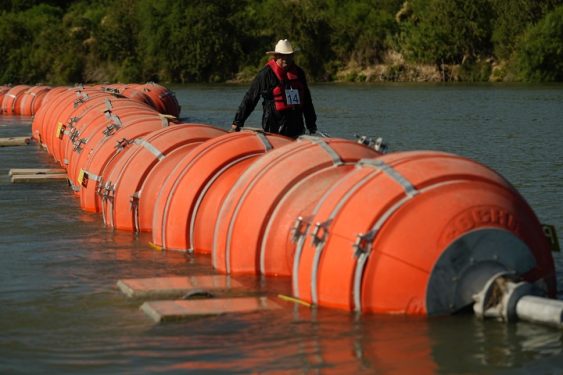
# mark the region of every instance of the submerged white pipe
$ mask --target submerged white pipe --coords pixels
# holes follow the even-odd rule
[[[563,328],[563,301],[546,298],[542,297],[545,291],[536,285],[523,281],[518,280],[515,276],[506,272],[501,272],[492,276],[485,284],[481,291],[474,296],[475,302],[473,306],[474,313],[481,318],[495,318],[502,321],[508,322],[520,320],[536,323],[545,324],[559,328]]]
[[[515,311],[518,319],[536,323],[540,323],[563,328],[563,301],[550,299],[534,296],[523,296],[517,301]]]

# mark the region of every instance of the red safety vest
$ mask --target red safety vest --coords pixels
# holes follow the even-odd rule
[[[273,89],[273,94],[276,111],[282,111],[301,107],[304,96],[304,84],[299,79],[297,73],[294,69],[286,70],[281,67],[272,59],[267,64],[272,70],[278,79],[280,84]],[[290,89],[297,90],[299,96],[296,98],[293,94],[294,102],[297,100],[299,104],[288,104],[288,98],[285,92]]]

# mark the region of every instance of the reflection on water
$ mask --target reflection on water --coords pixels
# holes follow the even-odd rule
[[[47,154],[32,147],[0,149],[0,373],[71,372],[105,373],[134,372],[215,372],[380,373],[558,373],[563,366],[561,331],[525,323],[506,325],[491,321],[480,321],[470,315],[428,319],[399,316],[356,316],[344,312],[297,307],[276,298],[278,293],[290,294],[289,280],[241,278],[249,288],[256,288],[275,299],[284,309],[268,312],[205,318],[155,326],[138,308],[143,301],[126,299],[114,288],[117,279],[208,273],[211,267],[209,257],[157,252],[147,246],[151,234],[136,235],[105,229],[99,215],[82,212],[74,195],[64,184],[34,185],[11,185],[7,176],[8,169],[55,166]],[[476,159],[498,170],[522,192],[543,222],[554,224],[560,236],[563,230],[563,148],[559,137],[563,95],[563,87],[416,86],[402,85],[353,86],[313,85],[320,128],[335,136],[352,138],[354,133],[383,136],[393,150],[434,149],[453,152]],[[227,128],[246,86],[191,86],[175,88],[187,120],[214,124]],[[27,135],[30,131],[30,118],[0,117],[0,137]],[[559,290],[563,290],[561,256],[555,255],[559,278]],[[259,125],[259,111],[249,119],[248,126]]]

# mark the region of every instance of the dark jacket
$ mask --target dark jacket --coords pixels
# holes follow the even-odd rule
[[[294,67],[300,80],[304,87],[304,96],[302,99],[302,105],[300,108],[281,111],[276,111],[273,96],[273,89],[279,85],[279,80],[269,66],[265,66],[257,75],[254,79],[249,89],[245,95],[239,107],[234,119],[233,124],[242,127],[247,119],[255,108],[260,98],[263,97],[263,107],[262,126],[265,131],[295,137],[305,133],[305,125],[310,132],[314,132],[317,130],[316,123],[316,115],[307,83],[304,71],[298,66]]]

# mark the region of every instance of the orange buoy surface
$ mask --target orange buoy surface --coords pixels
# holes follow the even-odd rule
[[[366,157],[374,157],[380,154],[374,150],[352,141],[341,139],[325,139],[314,137],[300,137],[297,141],[263,155],[250,166],[237,181],[225,199],[220,211],[214,231],[213,250],[213,266],[221,272],[255,274],[260,273],[261,257],[266,256],[261,251],[269,218],[286,195],[293,187],[308,176],[327,168],[332,168],[337,165],[352,163]],[[291,224],[296,220],[292,217]]]
[[[141,202],[140,207],[141,223],[152,219],[153,244],[163,248],[184,251],[191,249],[199,253],[211,253],[212,225],[216,219],[220,204],[232,186],[232,182],[224,183],[226,179],[230,181],[229,175],[236,179],[244,169],[259,156],[275,148],[291,143],[291,139],[282,136],[247,130],[226,134],[209,140],[198,146],[181,160],[160,189],[154,208]]]
[[[91,143],[91,150],[88,152],[80,152],[77,159],[69,164],[72,168],[68,168],[69,181],[76,186],[80,197],[81,208],[87,211],[96,212],[100,211],[101,206],[98,190],[101,189],[103,178],[109,174],[113,166],[123,155],[134,140],[147,134],[169,126],[168,121],[157,114],[149,115],[133,115],[122,120],[122,127],[115,133],[109,136],[104,136]]]
[[[95,107],[101,103],[106,99],[112,98],[111,94],[96,91],[91,93],[81,93],[77,99],[71,102],[62,103],[56,107],[50,118],[50,124],[46,127],[45,140],[49,151],[55,160],[64,167],[65,165],[63,158],[64,152],[62,145],[62,141],[64,137],[65,130],[71,128],[78,119],[75,115],[81,110],[87,111],[91,108]]]
[[[24,92],[20,105],[20,114],[24,116],[31,116],[35,114],[38,109],[41,105],[44,96],[52,89],[48,86],[33,86]]]
[[[68,122],[63,125],[64,132],[59,132],[60,144],[59,151],[61,155],[61,159],[66,166],[74,172],[77,170],[73,164],[83,152],[87,154],[94,148],[101,139],[108,137],[115,133],[121,128],[131,125],[131,117],[146,116],[151,118],[155,118],[159,115],[155,110],[143,104],[125,98],[121,99],[109,99],[106,97],[102,97],[92,101],[91,105],[85,106],[82,113],[71,114]],[[164,119],[164,126],[169,123]]]
[[[9,89],[4,95],[2,102],[2,113],[6,115],[20,115],[20,104],[24,93],[32,87],[28,85],[18,85]]]
[[[2,106],[3,99],[5,95],[10,89],[12,87],[8,86],[0,86],[0,113],[1,115],[3,111]]]
[[[150,96],[145,93],[143,89],[143,85],[135,84],[129,84],[120,90],[120,94],[132,100],[149,105],[152,108],[156,110],[156,106]]]
[[[294,258],[293,289],[296,297],[321,306],[371,313],[392,313],[437,315],[453,313],[473,303],[472,296],[490,276],[500,271],[512,271],[531,281],[544,280],[550,295],[555,293],[554,265],[547,242],[535,214],[514,188],[498,174],[488,168],[468,159],[445,153],[417,151],[390,154],[377,159],[361,161],[355,169],[341,179],[322,197],[308,222],[310,228],[302,233]]]
[[[102,92],[93,92],[76,101],[62,105],[57,106],[58,112],[55,118],[51,117],[51,126],[47,127],[45,138],[46,142],[49,146],[49,150],[54,159],[59,162],[61,166],[66,167],[68,163],[65,159],[68,140],[71,143],[76,143],[84,140],[77,128],[77,124],[80,123],[83,129],[89,123],[89,119],[84,118],[90,113],[95,112],[100,116],[106,115],[105,108],[105,103],[115,98],[111,94]]]
[[[155,205],[159,192],[172,172],[181,162],[185,156],[191,152],[196,145],[188,144],[171,151],[164,159],[160,160],[156,166],[150,170],[142,186],[141,192],[138,196],[138,222],[135,227],[137,231],[149,232],[152,231],[152,222]]]
[[[160,189],[163,183],[182,159],[202,142],[193,142],[178,147],[172,150],[163,158],[158,161],[148,172],[140,188],[132,201],[135,205],[134,209],[133,224],[132,230],[138,232],[148,232],[152,231],[152,216],[154,208],[154,204]],[[150,214],[150,220],[147,218]]]
[[[41,142],[50,154],[51,152],[51,142],[58,125],[56,120],[60,114],[69,104],[71,105],[83,103],[91,95],[99,94],[99,91],[91,89],[74,88],[70,90],[66,90],[61,92],[40,108],[34,121],[34,123],[37,119],[38,124],[34,127],[40,135]]]
[[[104,215],[104,221],[108,226],[124,230],[137,230],[136,224],[138,219],[138,197],[141,193],[143,183],[151,169],[158,166],[158,162],[166,157],[169,153],[178,148],[189,144],[194,146],[207,140],[225,133],[225,130],[208,125],[198,124],[180,124],[149,133],[142,138],[138,138],[125,152],[123,156],[113,167],[107,178],[103,178],[102,201],[102,211]]]
[[[296,245],[296,232],[303,230],[302,226],[306,226],[303,220],[310,216],[320,197],[340,179],[354,168],[352,162],[333,166],[308,175],[291,187],[277,205],[272,213],[266,220],[264,232],[259,251],[260,273],[267,276],[291,276],[293,269],[293,262]]]
[[[41,133],[43,129],[43,124],[45,120],[46,115],[51,112],[49,108],[53,105],[52,101],[64,92],[72,89],[69,87],[60,86],[62,87],[55,87],[48,91],[43,97],[41,103],[41,107],[39,107],[35,113],[32,123],[32,137],[40,143],[43,143],[41,139]],[[43,108],[43,110],[40,109]]]
[[[195,252],[208,254],[213,252],[213,229],[222,206],[227,195],[238,179],[244,172],[259,156],[242,160],[228,168],[225,172],[220,174],[209,186],[205,195],[198,205],[195,215],[192,219],[192,224],[190,228],[191,249]],[[212,223],[210,227],[208,223]]]
[[[181,110],[181,108],[174,93],[166,87],[160,85],[153,82],[145,84],[141,86],[145,94],[148,95],[154,104],[156,109],[161,113],[171,115],[175,117],[179,117]]]

